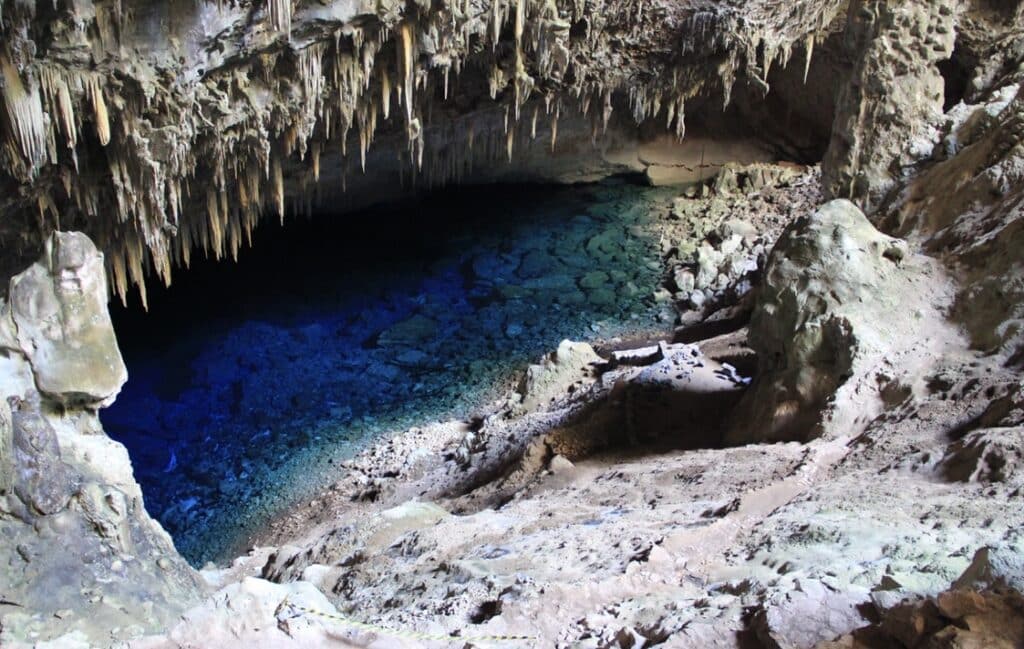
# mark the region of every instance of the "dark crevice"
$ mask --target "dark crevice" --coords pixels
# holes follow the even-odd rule
[[[944,111],[947,111],[965,99],[968,90],[973,62],[970,56],[965,53],[960,42],[958,41],[950,58],[938,64],[938,68],[944,79]]]

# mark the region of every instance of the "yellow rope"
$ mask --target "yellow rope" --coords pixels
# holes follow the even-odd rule
[[[496,642],[533,641],[537,639],[532,636],[496,635],[482,636],[457,636],[437,634],[430,634],[413,631],[396,630],[365,623],[337,614],[327,613],[307,608],[287,601],[284,604],[302,613],[328,619],[350,627],[382,634],[394,637],[417,640],[456,642]]]

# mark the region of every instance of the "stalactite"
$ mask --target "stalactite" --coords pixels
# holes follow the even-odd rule
[[[144,253],[142,247],[142,243],[136,237],[132,240],[125,243],[126,264],[132,283],[136,285],[140,294],[140,299],[144,310],[148,310],[148,300],[144,277],[143,269]]]
[[[517,50],[521,48],[523,34],[525,26],[526,10],[526,0],[516,0],[516,4],[514,30],[514,39]]]
[[[552,116],[551,133],[551,151],[554,152],[557,143],[558,127],[558,123],[560,112],[560,103],[556,103],[553,118]]]
[[[501,8],[501,0],[492,0],[491,40],[492,44],[492,49],[496,49],[500,38],[501,27],[503,22]]]
[[[109,116],[98,76],[90,76],[86,84],[87,92],[92,102],[96,129],[99,142],[103,147],[109,144],[111,135],[110,129]]]
[[[268,13],[269,13],[272,27],[276,32],[283,33],[289,38],[291,34],[291,25],[292,11],[291,0],[268,0]]]
[[[33,172],[45,161],[47,154],[47,136],[45,126],[45,117],[38,89],[35,84],[30,84],[27,89],[18,71],[7,57],[0,53],[0,75],[4,81],[0,89],[5,116],[15,142],[13,144]]]
[[[112,281],[113,288],[124,306],[127,306],[128,278],[123,254],[114,253],[107,256],[108,262],[110,265],[110,274]]]
[[[229,233],[229,239],[230,253],[233,261],[238,262],[238,255],[241,244],[241,229],[240,220],[237,216],[229,219],[230,228]]]
[[[602,123],[602,131],[606,133],[611,115],[613,111],[611,92],[610,90],[605,90],[603,98]]]
[[[812,61],[813,54],[816,42],[814,34],[811,34],[807,36],[805,44],[805,52],[806,56],[804,74],[802,79],[806,85]]]
[[[57,115],[57,121],[63,134],[65,135],[67,148],[73,150],[77,144],[77,130],[75,119],[74,107],[68,85],[61,72],[50,66],[45,66],[40,68],[40,78],[44,96],[52,114]]]
[[[314,182],[319,183],[320,175],[320,167],[321,143],[318,141],[312,143],[312,165],[314,180]]]
[[[383,67],[381,77],[381,88],[383,116],[385,120],[389,119],[391,102],[391,84],[390,75],[387,67]]]
[[[413,120],[413,85],[415,76],[414,61],[414,37],[411,23],[403,23],[400,28],[400,48],[399,57],[402,67],[401,71],[403,78],[407,124],[411,124]]]
[[[271,162],[271,167],[272,195],[280,222],[283,226],[285,213],[285,197],[283,177],[283,172],[280,158],[277,156],[273,156]]]
[[[544,93],[544,110],[551,120],[550,149],[556,150],[563,99],[589,119],[593,137],[608,130],[618,93],[626,93],[630,115],[636,123],[655,118],[680,138],[685,135],[685,102],[712,85],[694,77],[699,66],[714,62],[727,106],[738,74],[767,77],[774,63],[788,64],[800,39],[805,39],[805,82],[809,73],[815,40],[842,8],[841,0],[832,0],[804,15],[773,9],[776,23],[744,23],[733,9],[692,12],[681,28],[676,70],[600,67],[585,50],[615,48],[621,29],[658,25],[643,0],[630,0],[620,14],[603,15],[584,0],[475,0],[391,4],[375,19],[325,27],[314,13],[293,19],[294,0],[266,0],[266,25],[291,40],[293,21],[302,40],[288,46],[277,39],[253,38],[257,51],[208,68],[198,82],[139,91],[131,81],[107,76],[108,59],[99,58],[92,69],[14,59],[14,49],[0,49],[5,136],[0,153],[26,161],[19,173],[27,181],[47,160],[60,166],[69,208],[89,217],[110,212],[124,231],[115,230],[123,284],[141,276],[134,262],[151,264],[163,278],[171,255],[188,265],[192,245],[236,255],[243,230],[250,239],[253,226],[274,208],[283,219],[286,181],[292,199],[319,183],[323,151],[342,152],[341,185],[345,191],[348,146],[360,145],[360,166],[365,172],[380,116],[389,121],[394,94],[403,110],[408,149],[397,153],[405,177],[434,185],[460,178],[478,163],[513,157],[515,145],[531,147],[538,134],[539,100],[531,110],[528,139],[521,113],[536,92]],[[487,77],[490,95],[502,104],[490,110],[472,105],[476,118],[452,122],[444,134],[431,112],[464,110],[435,100],[449,100],[451,70],[455,69],[454,89],[468,60]],[[108,147],[101,159],[109,170],[90,163],[91,183],[68,169],[82,143],[83,123],[94,120],[98,142]],[[155,113],[176,115],[182,120],[151,138]],[[103,39],[119,37],[109,18],[121,12],[107,3],[102,19]],[[380,60],[383,46],[394,35],[396,64]],[[303,161],[308,150],[313,159],[302,168],[287,159],[296,152]],[[294,64],[295,79],[279,75]],[[298,170],[294,178],[284,179],[285,167]],[[112,255],[112,280],[119,271]]]

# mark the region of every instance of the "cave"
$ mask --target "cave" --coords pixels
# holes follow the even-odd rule
[[[1024,5],[1016,0],[373,0],[60,0],[40,4],[0,0],[0,640],[2,647],[655,647],[771,648],[1016,647],[1024,643],[1024,410],[1020,358],[1024,343]]]

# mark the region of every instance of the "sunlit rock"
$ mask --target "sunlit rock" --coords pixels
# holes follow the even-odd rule
[[[750,324],[750,345],[759,355],[758,377],[742,404],[729,439],[733,441],[808,439],[820,433],[821,413],[838,388],[856,374],[858,365],[885,353],[891,342],[913,336],[923,312],[915,308],[915,283],[922,271],[913,267],[906,242],[879,233],[853,203],[839,199],[796,221],[784,232],[769,257]]]

